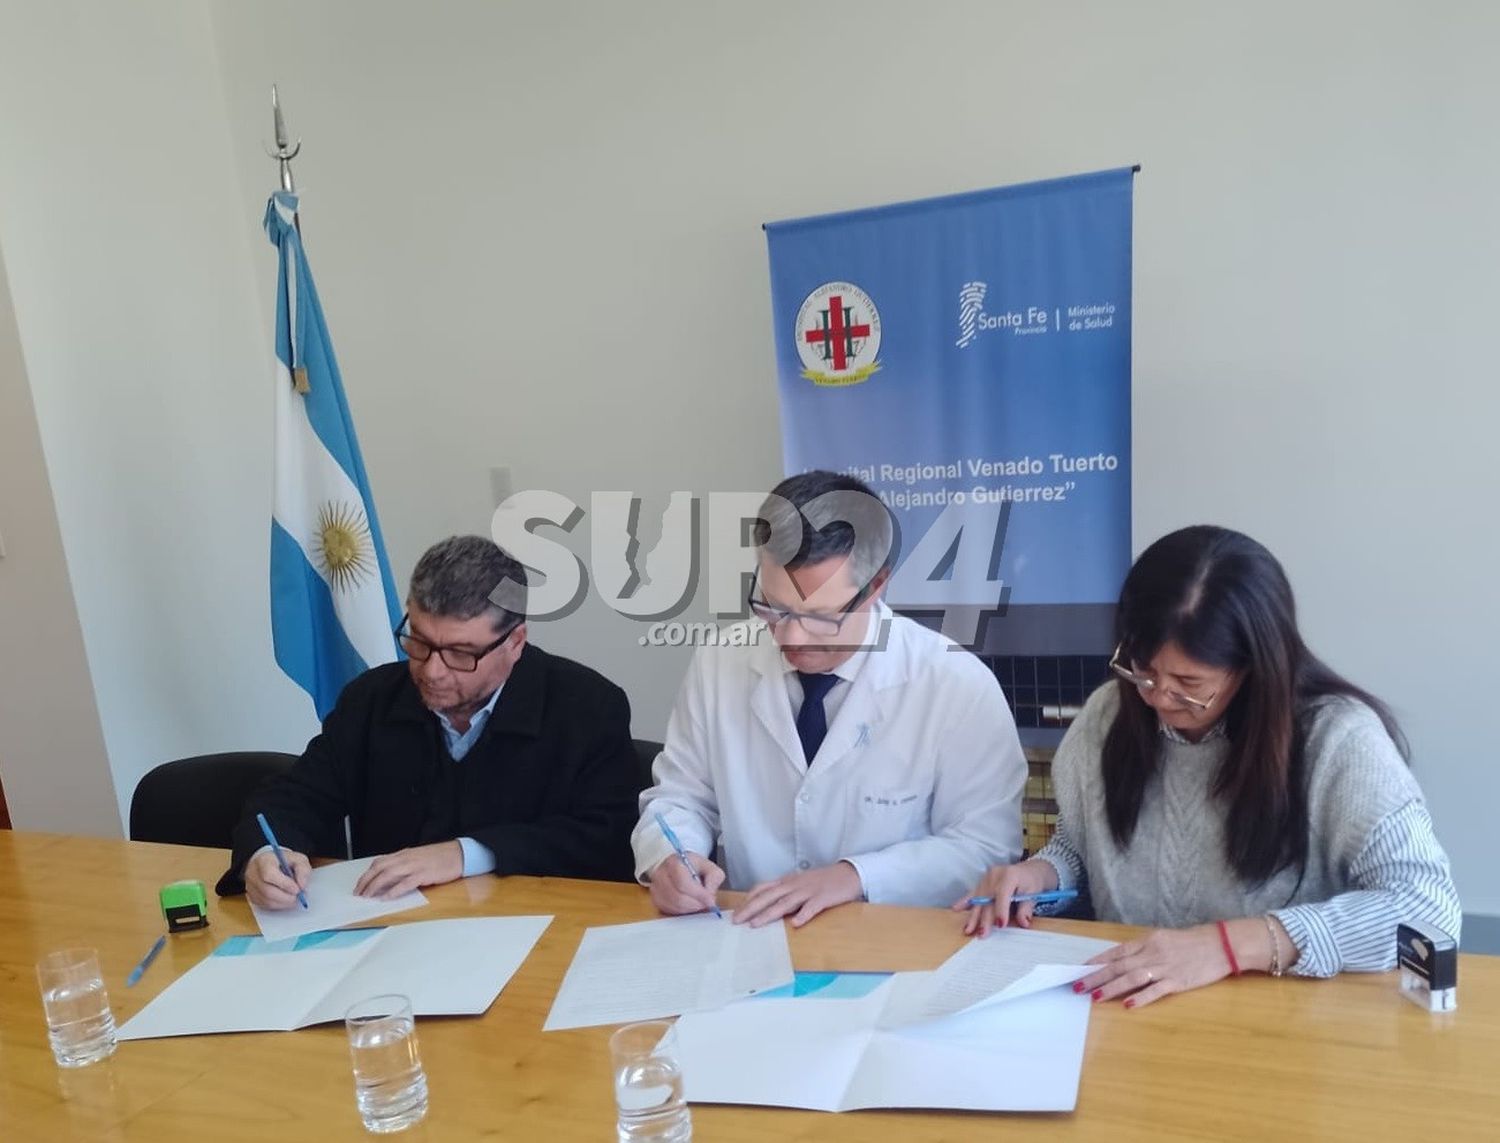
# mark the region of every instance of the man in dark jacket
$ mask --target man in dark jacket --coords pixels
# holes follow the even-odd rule
[[[244,891],[262,908],[290,908],[310,874],[308,856],[378,855],[355,889],[360,895],[386,897],[484,872],[631,880],[633,865],[628,836],[636,818],[637,787],[628,702],[623,690],[588,668],[528,644],[524,613],[494,604],[498,586],[509,580],[506,602],[524,608],[525,569],[489,539],[469,536],[446,539],[423,555],[413,574],[400,641],[409,661],[373,668],[351,682],[293,769],[251,797],[235,833],[232,866],[217,887],[221,894]],[[293,877],[283,875],[255,820],[264,812],[283,849]]]

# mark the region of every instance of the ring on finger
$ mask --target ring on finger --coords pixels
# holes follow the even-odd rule
[[[1153,971],[1148,969],[1146,973],[1148,985],[1155,983],[1156,979]]]

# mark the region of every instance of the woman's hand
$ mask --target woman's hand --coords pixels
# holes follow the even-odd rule
[[[1045,892],[1058,887],[1057,872],[1050,862],[1033,859],[1019,864],[991,867],[981,879],[972,894],[953,903],[953,911],[968,911],[964,929],[965,934],[983,937],[994,927],[1005,927],[1010,918],[1011,901],[1014,895]],[[1034,906],[1029,902],[1023,902],[1016,907],[1015,922],[1021,928],[1030,928]],[[991,903],[974,906],[969,905],[971,898],[992,898]]]
[[[1095,1001],[1105,1001],[1124,996],[1126,1008],[1142,1007],[1164,996],[1212,984],[1230,974],[1231,970],[1216,923],[1179,930],[1154,930],[1141,939],[1124,943],[1102,953],[1086,963],[1099,965],[1101,969],[1073,984],[1075,992],[1089,991]]]

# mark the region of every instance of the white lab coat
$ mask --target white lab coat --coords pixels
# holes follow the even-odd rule
[[[642,816],[632,836],[638,879],[673,852],[653,817],[660,811],[688,851],[718,856],[726,872],[726,888],[741,889],[791,873],[847,860],[858,870],[868,901],[944,907],[972,888],[988,865],[1017,860],[1021,850],[1021,799],[1028,771],[1012,716],[996,678],[975,656],[880,604],[875,615],[891,620],[886,645],[855,652],[869,657],[853,677],[811,767],[804,759],[785,678],[787,667],[769,632],[757,620],[741,625],[757,636],[751,645],[734,646],[747,632],[731,631],[725,645],[698,649],[669,720],[664,749],[653,765],[654,785],[640,796]]]

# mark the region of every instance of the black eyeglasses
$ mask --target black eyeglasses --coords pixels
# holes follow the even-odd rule
[[[856,607],[868,597],[874,582],[866,585],[835,616],[811,614],[776,607],[765,600],[755,598],[758,581],[758,570],[753,577],[751,587],[746,601],[751,611],[770,628],[793,618],[807,634],[822,637],[830,637],[839,634],[843,624]]]
[[[434,644],[409,630],[409,615],[404,615],[394,633],[403,651],[412,659],[418,662],[426,662],[435,651],[447,667],[459,673],[472,673],[476,671],[481,660],[505,643],[524,619],[514,620],[495,641],[480,650]]]

